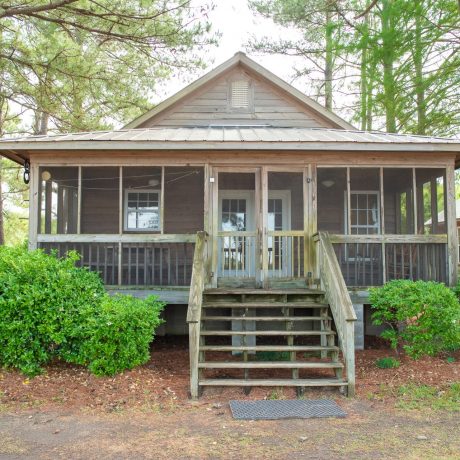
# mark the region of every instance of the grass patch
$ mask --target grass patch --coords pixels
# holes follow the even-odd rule
[[[377,360],[375,364],[378,368],[383,369],[397,368],[401,365],[400,361],[393,357],[385,357]]]
[[[426,385],[420,385],[410,384],[399,387],[397,394],[398,401],[397,402],[396,407],[403,409],[418,409],[429,408],[435,410],[460,411],[460,382],[452,384],[444,390],[441,390],[435,387]]]

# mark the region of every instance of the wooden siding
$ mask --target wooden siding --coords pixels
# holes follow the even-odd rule
[[[336,127],[332,122],[321,117],[317,113],[302,105],[276,87],[251,73],[238,67],[229,73],[206,85],[195,93],[178,102],[167,111],[151,118],[143,123],[140,128],[156,126],[206,126],[214,124],[221,125],[265,125],[289,127],[313,127],[332,128]],[[244,79],[250,81],[250,109],[230,109],[228,102],[228,90],[229,82],[238,79]]]

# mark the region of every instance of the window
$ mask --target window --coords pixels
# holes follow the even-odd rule
[[[160,216],[160,191],[146,189],[144,190],[126,190],[125,195],[125,223],[124,227],[126,231],[159,231],[161,227]]]
[[[247,215],[246,208],[246,199],[228,199],[224,198],[226,199],[222,199],[222,231],[246,231],[246,219]]]
[[[364,191],[350,192],[350,215],[351,223],[350,228],[351,234],[358,235],[380,234],[380,219],[379,192]],[[345,216],[345,221],[347,221],[347,216]],[[347,233],[347,228],[345,228],[345,233]],[[346,202],[346,195],[345,197],[345,204]]]

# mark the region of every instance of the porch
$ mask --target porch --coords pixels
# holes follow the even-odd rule
[[[346,286],[351,290],[380,285],[391,279],[432,280],[449,283],[455,278],[454,239],[447,235],[456,231],[455,220],[451,223],[447,195],[453,196],[453,174],[446,174],[446,167],[379,167],[310,165],[285,168],[279,166],[235,167],[204,164],[193,166],[42,166],[34,168],[35,208],[32,212],[30,244],[63,255],[71,249],[81,254],[80,264],[100,273],[108,288],[127,289],[182,289],[190,287],[196,233],[204,230],[208,235],[207,250],[210,287],[235,287],[293,288],[313,286],[319,278],[314,237],[317,231],[328,231]],[[440,221],[441,214],[449,217]]]

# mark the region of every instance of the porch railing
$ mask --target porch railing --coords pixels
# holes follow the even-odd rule
[[[59,235],[59,240],[53,235],[40,235],[38,246],[48,252],[55,251],[60,258],[73,249],[81,255],[77,265],[87,267],[92,271],[98,272],[106,285],[141,286],[189,286],[192,274],[192,265],[196,235],[157,235]]]
[[[218,268],[217,272],[219,278],[255,278],[258,265],[258,251],[257,233],[252,231],[237,231],[233,232],[219,232],[217,237],[218,263]]]
[[[268,265],[267,269],[269,278],[278,278],[282,279],[291,278],[301,278],[305,277],[305,233],[302,231],[269,231],[267,234],[267,257]]]
[[[364,287],[381,285],[393,279],[430,280],[448,283],[447,235],[330,235],[330,239],[333,245],[343,276],[348,287]]]
[[[348,395],[353,397],[355,388],[355,356],[354,333],[354,323],[357,319],[336,255],[329,236],[327,232],[320,232],[314,237],[317,244],[317,269],[325,295],[331,311],[337,331],[346,366],[346,370],[348,385]]]

